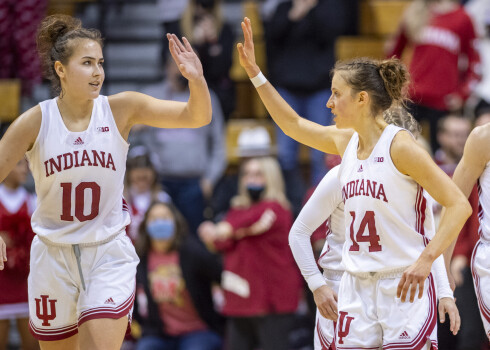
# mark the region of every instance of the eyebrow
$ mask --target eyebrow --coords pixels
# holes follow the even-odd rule
[[[96,58],[88,56],[84,56],[84,57],[81,58],[83,59],[87,59],[96,60]],[[100,60],[104,60],[103,56],[102,58],[98,59]]]

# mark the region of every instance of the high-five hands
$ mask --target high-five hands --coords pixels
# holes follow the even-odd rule
[[[169,48],[170,52],[180,71],[183,76],[191,82],[196,81],[203,78],[203,70],[202,65],[198,57],[192,48],[188,40],[184,37],[182,38],[183,42],[180,41],[175,34],[167,34],[167,38],[169,41]]]
[[[242,32],[243,30],[244,42],[242,43],[238,43],[237,47],[239,54],[239,60],[240,64],[245,70],[250,78],[252,78],[256,76],[260,73],[260,69],[256,63],[255,56],[253,37],[251,22],[249,18],[245,17],[241,24]]]

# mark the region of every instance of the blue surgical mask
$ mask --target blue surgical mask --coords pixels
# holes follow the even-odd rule
[[[152,239],[159,240],[167,240],[173,237],[175,233],[175,225],[173,220],[167,219],[158,219],[147,224],[146,228],[148,233]]]
[[[265,188],[266,187],[262,185],[248,184],[246,187],[252,202],[258,202],[261,198],[263,191],[264,193]]]

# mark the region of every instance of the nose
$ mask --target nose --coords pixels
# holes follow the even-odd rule
[[[97,64],[96,64],[94,69],[93,71],[93,75],[95,76],[99,76],[103,74],[103,70],[102,66],[101,66]]]
[[[327,102],[326,107],[332,109],[333,107],[332,96],[330,96]]]

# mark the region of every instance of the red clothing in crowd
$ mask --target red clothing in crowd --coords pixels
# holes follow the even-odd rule
[[[260,219],[263,213],[268,209],[272,210],[276,215],[276,219],[271,228],[262,234],[253,236],[247,236],[240,239],[231,239],[215,241],[215,245],[224,255],[224,271],[222,284],[225,290],[225,302],[222,313],[228,316],[242,317],[295,312],[297,308],[301,289],[301,279],[288,244],[288,236],[292,223],[292,213],[277,202],[269,201],[263,201],[244,209],[231,209],[225,219],[233,228],[235,232],[241,228],[248,228]],[[234,276],[228,280],[235,292],[231,292],[227,285],[227,280],[230,276]]]
[[[20,303],[28,303],[27,286],[27,280],[29,272],[29,267],[30,247],[34,234],[31,227],[31,215],[30,206],[32,198],[28,192],[23,188],[19,188],[16,190],[9,190],[5,186],[0,184],[0,233],[4,238],[7,245],[7,254],[8,260],[5,265],[5,269],[0,273],[0,305]]]
[[[448,109],[446,105],[444,97],[449,94],[455,93],[465,100],[469,95],[472,89],[479,79],[478,66],[480,61],[475,46],[476,33],[471,19],[462,6],[458,6],[456,10],[442,14],[433,13],[428,25],[422,31],[420,42],[413,43],[413,58],[410,63],[411,83],[410,95],[413,102],[420,105],[443,111]],[[396,43],[392,52],[387,53],[389,57],[394,56],[400,58],[405,47],[409,41],[403,25],[396,38]],[[467,69],[462,72],[458,70],[460,55],[467,56]]]

